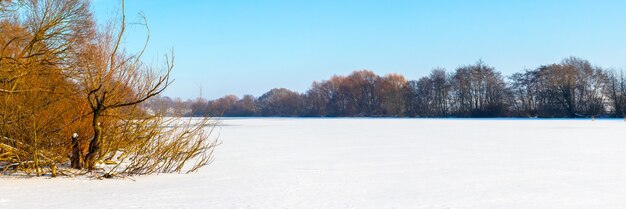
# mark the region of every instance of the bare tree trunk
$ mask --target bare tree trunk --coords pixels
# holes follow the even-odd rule
[[[75,169],[82,169],[84,165],[82,151],[81,151],[79,142],[78,138],[78,134],[74,133],[72,136],[72,150],[71,167]]]
[[[94,135],[90,143],[87,156],[86,157],[85,162],[88,169],[88,170],[92,170],[95,169],[96,161],[97,163],[99,152],[100,154],[100,149],[102,141],[102,137],[101,133],[102,129],[99,122],[97,122],[98,114],[94,112],[94,116],[93,120],[92,125],[94,131]]]
[[[50,166],[51,172],[51,177],[57,177],[58,173],[58,170],[55,162],[52,162]]]

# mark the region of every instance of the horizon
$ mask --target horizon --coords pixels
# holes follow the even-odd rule
[[[187,99],[201,96],[212,99],[232,94],[240,97],[246,94],[259,96],[273,88],[285,88],[303,93],[315,81],[325,80],[334,75],[346,75],[353,71],[367,69],[381,75],[392,73],[402,74],[410,81],[426,75],[434,68],[441,67],[450,72],[459,66],[469,65],[481,60],[506,76],[527,69],[532,69],[545,64],[557,63],[570,56],[580,57],[605,68],[619,70],[625,68],[622,58],[626,56],[626,43],[623,39],[626,35],[626,15],[620,11],[626,3],[617,1],[586,2],[552,1],[499,2],[483,1],[468,2],[456,0],[431,2],[395,1],[382,3],[371,1],[309,1],[305,2],[269,1],[207,2],[201,1],[172,2],[160,1],[126,1],[126,14],[130,24],[137,21],[138,12],[144,12],[151,30],[151,39],[144,61],[157,64],[171,48],[175,50],[176,62],[172,76],[176,80],[163,96]],[[93,5],[98,22],[102,23],[119,13],[119,0],[95,0]],[[145,37],[145,30],[132,24],[125,42],[129,51],[137,51]]]

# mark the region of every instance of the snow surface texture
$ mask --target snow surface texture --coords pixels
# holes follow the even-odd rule
[[[0,208],[283,208],[425,208],[430,209],[499,208],[626,208],[626,122],[619,120],[445,120],[420,119],[225,119],[220,130],[222,145],[217,149],[215,162],[196,173],[188,175],[158,175],[137,177],[136,181],[126,180],[92,180],[63,178],[49,179],[41,178],[21,179],[0,177]]]

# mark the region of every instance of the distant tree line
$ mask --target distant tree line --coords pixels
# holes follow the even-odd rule
[[[440,68],[433,69],[430,74],[417,80],[407,80],[403,75],[391,74],[380,76],[369,70],[356,71],[347,76],[334,76],[327,80],[314,82],[309,90],[304,93],[300,93],[283,88],[275,88],[257,98],[251,95],[246,95],[242,98],[232,95],[213,100],[201,98],[184,101],[167,97],[160,97],[153,100],[148,104],[152,109],[159,108],[163,111],[183,110],[187,116],[225,116],[229,117],[252,116],[356,117],[539,117],[543,118],[606,117],[624,117],[626,101],[626,84],[622,72],[617,72],[592,65],[589,61],[574,57],[569,57],[558,63],[540,66],[535,69],[528,69],[506,77],[492,67],[481,61],[471,65],[461,66],[450,72]]]

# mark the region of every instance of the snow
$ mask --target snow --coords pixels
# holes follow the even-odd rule
[[[626,208],[626,122],[621,120],[518,120],[378,119],[304,119],[282,118],[252,119],[224,119],[218,130],[222,143],[216,152],[216,161],[198,172],[187,175],[166,174],[137,177],[133,180],[90,180],[82,178],[30,178],[0,177],[0,208],[273,208],[422,208],[426,209],[501,208]]]

